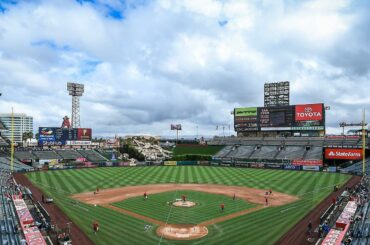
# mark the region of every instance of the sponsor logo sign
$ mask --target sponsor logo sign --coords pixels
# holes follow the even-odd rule
[[[319,171],[320,169],[320,167],[318,166],[302,166],[302,169],[308,171]]]
[[[325,136],[325,138],[330,139],[347,139],[345,138],[350,139],[360,139],[360,136],[356,135],[329,135]]]
[[[90,141],[66,141],[66,144],[69,145],[91,145],[92,142]]]
[[[351,160],[358,160],[362,159],[363,155],[362,153],[362,149],[352,149],[334,148],[326,148],[325,151],[325,158],[328,159],[332,159]]]
[[[171,124],[171,130],[182,130],[182,126],[183,125],[179,124],[174,125],[176,124]]]
[[[252,168],[264,168],[264,164],[262,163],[251,163],[250,166]]]
[[[330,167],[328,167],[327,171],[330,172],[336,172],[337,168],[334,166]]]
[[[77,131],[77,140],[87,140],[87,141],[91,140],[92,134],[92,129],[90,128],[78,128]]]
[[[300,170],[300,166],[292,165],[284,165],[284,169],[289,170]]]
[[[304,166],[302,165],[309,166],[322,166],[323,164],[323,160],[293,160],[292,163],[293,165],[298,166]]]
[[[176,166],[177,165],[177,161],[165,161],[164,164],[164,166]]]
[[[282,167],[282,165],[276,164],[265,164],[265,168],[277,169],[281,169]]]
[[[295,120],[298,121],[321,121],[323,118],[323,104],[308,104],[304,105],[296,105],[295,108]]]
[[[261,128],[261,131],[288,131],[292,129],[291,127],[265,127]]]
[[[311,131],[324,130],[324,126],[305,126],[301,127],[293,127],[290,129],[295,130],[309,130]]]
[[[256,117],[257,115],[257,107],[250,107],[248,108],[235,108],[234,115],[236,117],[245,117],[252,116]]]

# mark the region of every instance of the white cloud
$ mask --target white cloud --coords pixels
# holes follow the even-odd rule
[[[85,83],[86,91],[81,100],[81,121],[83,126],[93,127],[97,135],[113,135],[117,133],[138,133],[169,134],[168,125],[174,121],[184,124],[184,134],[195,134],[196,126],[201,134],[215,134],[215,125],[227,125],[233,122],[229,112],[236,106],[263,106],[263,82],[289,80],[292,86],[292,103],[324,102],[334,109],[326,114],[330,132],[339,120],[351,119],[359,107],[370,106],[366,96],[370,91],[367,83],[369,76],[366,54],[363,59],[357,61],[358,52],[368,50],[366,30],[362,27],[366,22],[367,5],[361,9],[350,0],[293,2],[289,1],[169,1],[164,0],[144,3],[134,1],[122,3],[109,0],[80,4],[75,1],[46,1],[22,2],[15,5],[9,5],[4,13],[0,13],[0,42],[1,110],[8,111],[12,105],[35,117],[35,126],[59,125],[62,117],[69,113],[71,100],[66,91],[66,82],[73,81]],[[338,51],[345,50],[351,59],[339,61],[336,57]],[[114,19],[106,14],[113,9],[121,13],[124,19]],[[337,48],[345,42],[345,49]],[[351,46],[352,40],[356,47]]]

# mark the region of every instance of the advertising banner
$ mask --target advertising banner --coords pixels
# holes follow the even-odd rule
[[[302,166],[302,169],[308,171],[320,171],[320,167],[318,166]]]
[[[328,167],[327,171],[330,172],[336,172],[337,170],[338,169],[334,166],[330,167]]]
[[[66,141],[66,145],[77,145],[75,146],[82,145],[90,145],[93,143],[90,141]]]
[[[324,240],[321,244],[322,245],[341,245],[342,243],[342,241],[348,229],[348,227],[344,230],[330,229],[329,233],[326,236]]]
[[[250,163],[250,167],[253,168],[264,168],[265,164],[264,166],[264,163]]]
[[[357,207],[357,205],[355,201],[349,201],[340,215],[336,222],[336,227],[344,229],[345,227],[351,223],[351,221],[355,214]]]
[[[334,148],[326,148],[325,151],[325,158],[327,159],[331,159],[350,160],[358,160],[362,159],[363,155],[362,153],[362,149],[352,149]]]
[[[37,226],[32,227],[24,228],[23,231],[27,245],[45,245],[47,244],[40,231]]]
[[[294,165],[284,165],[284,169],[287,170],[299,170],[302,168],[300,166]]]
[[[78,128],[77,131],[77,140],[82,141],[91,141],[92,133],[92,129],[90,128]]]
[[[234,126],[235,130],[239,132],[248,131],[257,131],[258,129],[258,108],[256,107],[251,107],[249,108],[235,108],[234,111]]]
[[[265,168],[274,169],[282,169],[283,167],[283,165],[275,164],[265,164]]]
[[[237,117],[247,117],[252,116],[257,117],[257,107],[250,107],[248,108],[235,108],[234,112],[234,116]]]
[[[316,131],[323,130],[326,128],[323,126],[300,126],[296,127],[293,127],[290,129],[295,130],[303,131],[302,130],[312,131]]]
[[[323,164],[323,160],[293,160],[292,163],[292,165],[299,166],[304,166],[302,165],[309,166],[322,166]]]
[[[183,125],[179,124],[174,125],[176,124],[171,124],[171,130],[182,130],[182,126]]]
[[[325,136],[325,138],[330,139],[360,139],[361,137],[362,136],[354,135],[329,135]]]
[[[295,121],[319,121],[323,120],[323,104],[307,104],[305,105],[296,105],[295,108]]]
[[[177,165],[177,161],[164,161],[164,166],[176,166]]]

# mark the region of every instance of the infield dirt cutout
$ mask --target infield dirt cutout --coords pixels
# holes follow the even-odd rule
[[[176,240],[186,240],[197,239],[206,236],[208,233],[206,226],[227,220],[256,211],[265,207],[265,199],[267,190],[236,186],[230,186],[210,184],[155,184],[151,185],[131,186],[99,190],[98,195],[93,192],[87,192],[74,195],[71,197],[77,200],[89,204],[94,204],[109,208],[124,214],[159,225],[157,232],[158,235],[167,239]],[[256,207],[234,213],[206,221],[196,225],[174,224],[169,224],[120,208],[110,205],[113,203],[119,202],[133,197],[142,196],[146,192],[149,198],[151,194],[155,194],[177,190],[189,190],[229,196],[232,199],[235,193],[237,199],[242,199],[257,205]],[[268,195],[268,206],[281,206],[298,200],[298,197],[273,191],[272,195]]]

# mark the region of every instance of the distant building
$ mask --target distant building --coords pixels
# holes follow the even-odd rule
[[[24,132],[33,132],[33,117],[27,115],[23,113],[14,113],[14,142],[21,143],[22,141],[22,136]],[[7,130],[1,132],[1,136],[10,140],[11,140],[12,134],[12,114],[10,113],[1,113],[0,116],[0,120]]]

